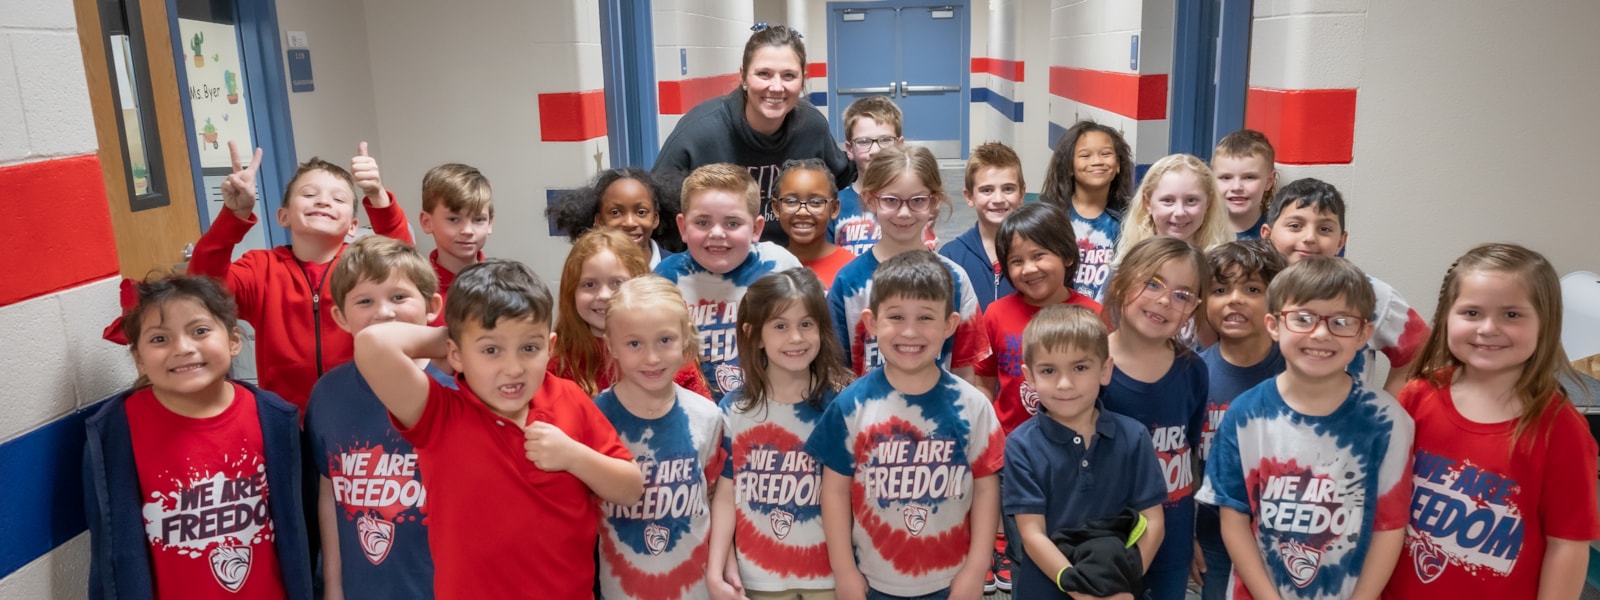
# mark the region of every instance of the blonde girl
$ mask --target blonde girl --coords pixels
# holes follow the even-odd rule
[[[1235,239],[1228,217],[1226,207],[1222,201],[1211,168],[1198,158],[1187,154],[1172,154],[1159,160],[1151,166],[1139,188],[1135,198],[1130,204],[1118,242],[1118,257],[1125,256],[1134,245],[1150,237],[1165,236],[1183,240],[1203,252],[1211,248]]]
[[[1597,446],[1582,415],[1571,404],[1558,376],[1573,374],[1560,342],[1563,310],[1557,272],[1541,254],[1514,244],[1486,244],[1474,247],[1452,265],[1442,284],[1430,337],[1413,367],[1413,378],[1397,397],[1416,422],[1412,507],[1400,559],[1384,595],[1389,598],[1480,597],[1546,599],[1578,597],[1583,590],[1590,540],[1600,539],[1600,513],[1597,509],[1596,462]]]

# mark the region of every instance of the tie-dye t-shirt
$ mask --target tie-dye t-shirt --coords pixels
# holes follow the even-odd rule
[[[1076,290],[1098,302],[1104,302],[1104,288],[1110,277],[1116,254],[1116,244],[1120,235],[1122,214],[1108,208],[1095,218],[1090,219],[1082,217],[1068,202],[1068,206],[1080,253],[1080,264],[1074,286]]]
[[[839,212],[829,223],[827,233],[830,241],[858,256],[870,250],[880,239],[881,232],[873,215],[864,210],[858,193],[850,186],[839,191],[838,197],[839,205]]]
[[[736,557],[743,586],[750,590],[775,592],[798,589],[830,589],[834,587],[821,518],[821,465],[803,448],[823,413],[806,402],[785,405],[768,400],[764,405],[742,409],[738,406],[745,401],[742,389],[726,396],[720,404],[724,419],[722,446],[727,457],[721,476],[732,481],[734,489]],[[836,394],[828,390],[821,398],[821,407],[831,403]]]
[[[840,270],[828,292],[828,302],[834,330],[848,356],[853,371],[859,376],[884,365],[875,334],[867,331],[861,312],[870,306],[871,278],[880,263],[875,253],[867,251]],[[943,343],[938,363],[945,368],[972,367],[992,353],[976,295],[962,268],[948,258],[939,255],[938,259],[948,267],[957,285],[952,292],[961,321],[955,333]]]
[[[1367,345],[1358,352],[1347,368],[1347,372],[1359,379],[1369,388],[1381,388],[1384,382],[1376,379],[1377,369],[1371,367],[1381,351],[1389,361],[1391,369],[1403,368],[1409,365],[1428,338],[1430,330],[1426,322],[1392,286],[1374,277],[1368,276],[1376,297],[1375,311],[1371,321],[1374,326],[1373,334]]]
[[[637,598],[667,599],[707,597],[704,579],[709,550],[710,489],[722,471],[722,418],[719,410],[706,399],[675,385],[676,403],[661,417],[649,419],[632,414],[610,389],[593,400],[610,423],[644,475],[645,491],[640,501],[628,507],[601,501],[602,521],[599,544],[601,593],[608,599]]]
[[[827,409],[805,448],[829,469],[851,478],[852,537],[859,569],[872,589],[897,596],[921,596],[947,588],[967,557],[972,534],[969,519],[975,479],[997,474],[1003,465],[1004,439],[990,401],[976,388],[945,371],[931,390],[921,394],[903,394],[892,388],[883,369],[877,369],[844,389]],[[992,530],[977,535],[994,536]]]
[[[801,267],[799,261],[785,249],[769,242],[762,242],[752,245],[749,256],[737,267],[722,275],[710,272],[693,260],[690,252],[667,256],[655,269],[655,273],[673,282],[681,291],[699,335],[700,367],[714,400],[720,400],[726,393],[743,386],[743,373],[739,366],[736,339],[738,306],[750,285],[767,274]]]
[[[1355,382],[1343,404],[1328,416],[1309,416],[1296,412],[1281,398],[1275,377],[1235,398],[1223,419],[1211,448],[1205,480],[1196,500],[1251,515],[1255,538],[1274,586],[1284,599],[1327,600],[1349,598],[1353,592],[1374,531],[1398,530],[1407,524],[1411,486],[1410,469],[1414,423],[1393,397]],[[1231,599],[1253,598],[1236,576],[1230,581]]]

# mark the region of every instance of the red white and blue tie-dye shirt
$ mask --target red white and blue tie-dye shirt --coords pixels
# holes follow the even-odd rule
[[[1098,302],[1104,302],[1104,290],[1116,261],[1116,244],[1121,232],[1121,213],[1108,209],[1093,219],[1081,217],[1069,202],[1068,206],[1080,253],[1080,263],[1074,285],[1076,291]]]
[[[834,330],[839,337],[842,347],[848,352],[851,369],[859,376],[884,365],[876,335],[868,331],[861,315],[870,305],[871,279],[880,262],[874,252],[866,252],[840,270],[828,292],[828,302]],[[976,293],[962,268],[946,257],[938,256],[939,260],[948,267],[956,283],[956,289],[952,291],[955,306],[961,320],[955,333],[943,343],[938,363],[948,369],[974,366],[991,354],[990,342],[985,331]]]
[[[1388,359],[1391,370],[1408,366],[1416,356],[1429,336],[1430,330],[1426,322],[1392,286],[1374,277],[1368,276],[1376,297],[1375,311],[1371,321],[1374,326],[1373,334],[1366,346],[1358,352],[1347,369],[1351,375],[1360,379],[1369,388],[1381,388],[1384,382],[1376,378],[1377,369],[1371,368],[1380,352]]]
[[[662,417],[648,419],[632,414],[619,400],[612,389],[594,399],[601,413],[610,421],[644,475],[645,491],[640,501],[628,507],[601,501],[600,561],[600,590],[607,599],[641,598],[664,599],[706,597],[705,572],[709,552],[710,488],[722,470],[722,416],[715,405],[675,384],[676,402]]]
[[[967,557],[971,536],[969,516],[975,479],[996,475],[1003,465],[1004,438],[990,402],[977,388],[943,370],[937,384],[926,393],[910,395],[893,390],[882,368],[876,370],[844,389],[827,409],[805,448],[827,468],[851,478],[852,537],[859,569],[872,589],[897,596],[921,596],[947,588]],[[976,535],[992,536],[994,532],[984,531]]]
[[[1213,442],[1203,485],[1196,500],[1251,515],[1255,538],[1274,586],[1285,600],[1349,599],[1355,588],[1374,531],[1388,531],[1406,527],[1410,505],[1413,420],[1391,395],[1355,382],[1343,404],[1328,416],[1309,416],[1296,412],[1281,398],[1275,377],[1236,397],[1226,413]],[[1230,582],[1230,598],[1253,598],[1236,576]]]
[[[736,340],[738,307],[750,285],[767,274],[802,267],[799,261],[785,249],[769,242],[753,244],[745,261],[730,271],[720,275],[709,271],[695,261],[689,252],[667,256],[655,267],[655,273],[673,282],[681,291],[699,335],[700,368],[714,400],[720,400],[726,393],[743,386],[743,372],[739,365]]]

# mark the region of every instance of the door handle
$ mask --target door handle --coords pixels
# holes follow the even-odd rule
[[[917,86],[911,86],[906,84],[906,82],[901,82],[901,92],[902,96],[912,93],[947,92],[958,92],[962,89],[958,86],[939,85]]]
[[[895,87],[891,81],[891,85],[884,87],[839,88],[836,93],[845,94],[884,94],[892,96],[895,92]]]

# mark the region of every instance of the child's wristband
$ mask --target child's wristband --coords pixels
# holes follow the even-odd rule
[[[1063,573],[1072,567],[1069,565],[1061,568],[1055,577],[1055,582],[1059,591],[1066,593],[1068,592],[1064,589],[1061,584],[1061,577]]]

